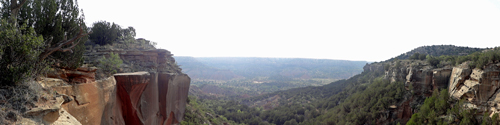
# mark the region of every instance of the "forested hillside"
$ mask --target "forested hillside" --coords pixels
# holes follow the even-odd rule
[[[448,92],[459,90],[449,90],[450,84],[456,76],[449,75],[456,71],[462,71],[460,67],[473,69],[478,72],[483,70],[494,73],[492,77],[498,77],[500,57],[500,48],[496,48],[483,51],[477,51],[467,55],[463,55],[459,53],[470,53],[469,51],[441,52],[432,49],[428,51],[436,52],[437,56],[425,54],[430,52],[420,52],[412,55],[405,59],[395,59],[366,65],[362,73],[345,80],[341,80],[322,86],[297,88],[265,94],[248,98],[233,100],[221,100],[201,99],[202,103],[208,104],[211,110],[224,117],[237,123],[254,124],[303,124],[307,125],[330,124],[337,124],[341,125],[348,124],[497,124],[499,119],[496,110],[489,110],[488,106],[480,106],[473,100],[461,100]],[[429,47],[439,49],[440,45]],[[464,94],[468,98],[475,98]],[[497,104],[493,101],[487,103]],[[485,75],[486,79],[491,75]],[[475,106],[484,108],[473,108]],[[487,90],[480,90],[476,91],[489,91]]]
[[[483,50],[485,50],[483,48],[479,48],[465,47],[450,45],[435,45],[431,46],[422,46],[414,49],[408,52],[402,54],[394,58],[389,59],[391,60],[398,59],[408,59],[413,55],[416,53],[420,53],[420,54],[436,56],[437,57],[442,55],[457,56],[461,56],[466,55]]]

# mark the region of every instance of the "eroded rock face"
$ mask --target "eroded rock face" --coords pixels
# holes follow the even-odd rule
[[[56,92],[70,96],[74,100],[62,105],[62,107],[75,117],[80,123],[85,124],[101,124],[101,120],[107,104],[114,102],[114,99],[110,99],[116,91],[115,85],[116,83],[114,78],[108,78],[108,79],[85,83],[76,84],[72,85],[60,86],[56,86],[52,87]]]
[[[498,113],[500,112],[500,95],[498,90],[500,89],[500,63],[494,64],[488,64],[482,69],[477,68],[473,69],[468,68],[468,64],[465,63],[460,66],[454,68],[450,79],[449,86],[449,92],[452,98],[457,99],[464,99],[468,100],[468,105],[477,109],[481,112],[491,112],[491,114]]]
[[[464,92],[461,87],[465,81],[466,80],[469,78],[472,71],[469,67],[467,62],[456,67],[453,67],[453,68],[449,82],[449,85],[448,90],[451,96],[457,99],[459,99],[464,93]]]
[[[171,124],[178,123],[182,120],[184,113],[190,82],[190,78],[186,74],[164,73],[134,72],[136,73],[125,73],[117,74],[107,79],[92,82],[61,86],[52,86],[53,89],[59,93],[71,96],[73,101],[71,101],[61,106],[76,118],[81,124],[144,124],[148,125]]]
[[[151,125],[164,124],[168,125],[178,123],[182,120],[184,113],[187,98],[190,82],[190,78],[184,74],[158,73],[136,72],[134,73],[127,73],[115,74],[117,93],[115,105],[111,105],[112,108],[104,115],[107,122],[103,122],[102,124],[138,124],[136,125],[144,124]]]
[[[121,70],[117,72],[123,73],[141,71],[152,72],[162,72],[175,73],[182,74],[181,69],[175,64],[175,60],[172,55],[170,51],[163,49],[157,49],[151,46],[140,47],[143,45],[137,45],[133,44],[129,45],[120,44],[116,44],[112,46],[108,45],[104,46],[94,45],[96,46],[88,46],[84,55],[84,59],[86,64],[97,64],[102,57],[109,57],[111,53],[119,54],[120,58],[123,60],[123,64],[121,66]]]
[[[454,77],[450,78],[450,93],[454,99],[460,99],[464,98],[469,100],[471,103],[480,104],[485,104],[496,92],[499,87],[500,89],[499,76],[500,70],[497,66],[491,65],[484,69],[485,70],[479,69],[473,69],[470,73],[470,69],[454,68],[453,73]]]
[[[385,79],[389,80],[391,83],[401,81],[405,83],[406,89],[411,91],[412,93],[406,96],[404,100],[399,104],[395,106],[394,110],[390,110],[394,117],[389,117],[386,119],[378,119],[382,121],[401,120],[401,123],[404,123],[410,119],[412,114],[417,110],[419,110],[415,108],[423,103],[426,98],[432,95],[433,91],[447,88],[452,72],[452,68],[448,66],[441,68],[436,68],[429,65],[424,61],[414,60],[404,60],[397,62],[392,62],[385,64],[378,64],[381,65],[389,65],[388,71],[385,71]],[[365,70],[372,70],[366,66],[365,66]]]

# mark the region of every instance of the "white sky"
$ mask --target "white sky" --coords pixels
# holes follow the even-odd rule
[[[492,47],[499,46],[500,38],[500,5],[498,0],[346,0],[164,0],[79,0],[80,9],[84,9],[87,25],[100,20],[117,23],[123,27],[132,26],[136,29],[137,38],[144,38],[158,43],[157,47],[169,50],[176,56],[215,57],[286,57],[381,61],[391,58],[420,46],[448,44],[473,47]]]

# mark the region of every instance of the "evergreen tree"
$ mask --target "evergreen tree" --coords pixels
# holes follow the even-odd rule
[[[75,68],[79,66],[83,63],[83,53],[85,48],[84,43],[87,39],[87,29],[84,22],[84,17],[81,13],[75,0],[24,0],[20,1],[14,0],[1,0],[2,5],[1,11],[3,18],[14,18],[16,23],[13,24],[20,25],[26,23],[28,27],[35,29],[36,35],[39,36],[43,36],[45,48],[39,56],[39,60],[49,59],[58,63],[65,67]],[[19,6],[16,11],[12,7],[13,4]]]

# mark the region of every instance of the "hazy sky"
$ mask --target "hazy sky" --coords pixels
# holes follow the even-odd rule
[[[94,22],[101,20],[118,23],[123,27],[133,26],[136,30],[138,38],[145,38],[158,43],[157,47],[169,50],[176,56],[217,57],[288,57],[333,59],[379,61],[385,60],[420,46],[450,44],[461,46],[478,47],[491,47],[500,46],[500,0],[343,0],[164,0],[78,0],[80,8],[84,9],[86,20],[89,27]]]

